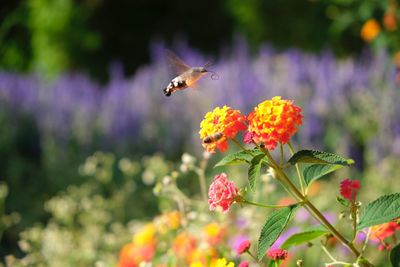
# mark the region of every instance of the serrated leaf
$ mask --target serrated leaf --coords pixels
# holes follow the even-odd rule
[[[267,219],[261,231],[258,243],[258,248],[257,257],[260,261],[264,256],[268,248],[274,243],[290,221],[292,217],[298,206],[296,205],[291,206],[280,209],[273,211]]]
[[[399,243],[391,250],[390,255],[390,261],[393,267],[400,267],[400,243]]]
[[[241,163],[250,163],[253,158],[258,155],[262,154],[264,153],[257,149],[252,149],[254,150],[240,151],[236,152],[232,154],[230,154],[226,156],[217,163],[214,167],[218,167],[223,166],[236,164]]]
[[[362,229],[367,227],[389,222],[395,219],[400,217],[400,193],[395,193],[397,194],[386,195],[379,198],[368,204],[365,208],[361,214],[358,229]]]
[[[293,165],[297,163],[307,163],[328,164],[333,164],[347,166],[354,163],[355,162],[351,159],[346,159],[342,157],[335,154],[326,152],[311,150],[302,150],[297,152],[289,159],[289,163]]]
[[[248,178],[250,187],[252,191],[255,191],[255,183],[257,178],[259,177],[263,159],[265,156],[265,154],[261,154],[254,157],[251,162],[248,171]]]
[[[343,165],[329,164],[326,165],[322,164],[312,164],[314,165],[307,166],[303,171],[303,176],[305,181],[307,185],[309,185],[314,181],[326,175],[343,167]]]
[[[282,249],[287,249],[294,245],[299,245],[310,241],[314,239],[329,233],[329,232],[330,231],[321,229],[322,230],[314,230],[306,231],[299,233],[297,233],[289,237],[281,246]]]

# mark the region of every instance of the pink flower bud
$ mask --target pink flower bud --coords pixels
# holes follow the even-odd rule
[[[245,239],[240,242],[236,248],[236,252],[239,256],[240,255],[246,252],[250,248],[251,244],[249,240]]]

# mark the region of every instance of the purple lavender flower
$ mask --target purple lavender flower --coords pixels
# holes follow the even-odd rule
[[[400,109],[400,93],[394,80],[394,69],[388,65],[390,58],[384,52],[373,55],[366,53],[360,58],[337,59],[328,51],[312,55],[293,49],[279,53],[269,46],[262,46],[257,54],[251,54],[245,41],[237,40],[231,54],[223,54],[211,68],[219,74],[220,80],[213,80],[209,77],[204,78],[198,83],[199,90],[185,90],[168,99],[162,94],[162,90],[174,75],[165,61],[163,44],[153,44],[152,63],[137,70],[134,77],[124,79],[121,65],[113,64],[110,69],[111,81],[105,86],[100,85],[81,74],[65,74],[51,82],[45,82],[36,75],[23,75],[4,72],[0,72],[0,102],[3,112],[7,109],[12,112],[30,114],[37,122],[41,134],[61,140],[75,139],[81,144],[90,144],[96,138],[102,145],[123,147],[127,144],[150,145],[152,151],[159,150],[166,151],[193,148],[193,143],[197,144],[197,149],[201,150],[201,145],[198,141],[198,125],[205,113],[218,105],[228,105],[245,113],[250,111],[254,105],[265,99],[278,95],[292,99],[302,108],[306,117],[304,124],[297,137],[316,148],[326,146],[326,136],[332,128],[338,129],[337,140],[331,146],[341,146],[353,149],[349,142],[360,142],[366,145],[364,154],[380,156],[398,152],[400,140],[400,122],[397,115]],[[203,65],[209,58],[191,49],[182,41],[179,45],[179,54],[188,64]],[[363,107],[371,102],[379,113],[365,114]],[[354,117],[367,118],[353,123]]]

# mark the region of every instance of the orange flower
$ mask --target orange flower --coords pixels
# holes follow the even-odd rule
[[[191,267],[194,266],[199,266],[203,267],[208,266],[207,262],[209,262],[211,258],[215,257],[216,256],[216,252],[215,248],[211,247],[200,247],[202,248],[197,248],[190,252],[187,260]]]
[[[379,225],[373,226],[371,230],[371,239],[378,241],[382,241],[386,238],[393,236],[397,230],[400,230],[400,224],[396,223],[398,222],[390,222]]]
[[[267,149],[272,150],[275,148],[278,142],[283,144],[288,143],[292,135],[297,132],[297,125],[302,125],[302,120],[301,109],[293,104],[292,101],[286,100],[282,100],[280,96],[275,96],[271,100],[267,100],[258,105],[248,116],[249,127],[248,130],[254,141],[258,143],[262,141]]]
[[[121,250],[119,256],[119,260],[117,266],[120,267],[134,267],[138,266],[138,263],[136,263],[135,250],[135,245],[132,243],[131,243],[124,245],[124,246]]]
[[[389,250],[392,248],[392,244],[389,243],[385,241],[385,239],[393,236],[397,233],[396,232],[400,230],[400,223],[398,222],[393,221],[391,222],[386,223],[379,225],[373,226],[371,229],[371,240],[374,241],[379,242],[379,250]]]
[[[157,229],[160,233],[164,234],[170,230],[175,230],[179,228],[181,223],[181,216],[179,212],[180,211],[173,211],[165,213],[164,214],[157,218],[156,223],[157,221]]]
[[[129,243],[124,246],[121,250],[119,257],[118,267],[135,267],[139,266],[141,262],[150,262],[153,257],[155,253],[155,245],[153,244],[147,244],[140,246],[136,245],[132,243]]]
[[[366,21],[362,27],[361,32],[361,36],[366,42],[370,42],[374,40],[379,34],[381,30],[380,26],[377,21],[376,19],[370,19]]]
[[[397,24],[396,13],[391,11],[390,11],[386,13],[385,12],[383,19],[383,24],[388,31],[395,31],[397,28]]]
[[[244,131],[247,127],[245,123],[246,119],[240,112],[239,110],[235,110],[227,106],[223,106],[222,108],[218,107],[213,110],[212,112],[208,112],[203,120],[200,125],[200,129],[199,133],[200,137],[203,141],[203,147],[209,152],[214,153],[217,147],[222,153],[228,148],[227,139],[230,138],[234,138],[239,131]]]
[[[225,227],[216,223],[210,223],[203,227],[203,232],[204,232],[206,237],[206,241],[211,245],[214,246],[220,243],[222,240],[224,236],[226,231]]]
[[[195,249],[197,245],[197,241],[196,240],[193,236],[186,232],[182,232],[177,236],[176,237],[173,243],[172,247],[177,256],[181,258],[187,258]]]

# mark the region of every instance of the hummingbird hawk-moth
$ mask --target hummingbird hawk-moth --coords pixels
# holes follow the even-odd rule
[[[212,73],[211,77],[214,81],[220,77],[216,73],[207,69],[212,63],[208,63],[201,67],[191,67],[184,63],[180,58],[170,51],[166,51],[167,58],[171,65],[175,68],[179,75],[173,79],[171,81],[163,91],[166,96],[170,96],[174,92],[188,88],[194,86],[198,80],[208,73]]]

